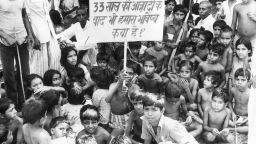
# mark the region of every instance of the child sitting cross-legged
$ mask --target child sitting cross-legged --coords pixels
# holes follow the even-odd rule
[[[132,143],[137,144],[142,143],[145,141],[139,136],[141,136],[142,128],[142,119],[141,121],[140,117],[143,116],[143,109],[142,100],[145,93],[138,91],[136,91],[130,94],[130,98],[134,106],[134,110],[130,113],[125,132],[125,135],[129,137],[131,139]]]
[[[77,137],[76,138],[76,144],[107,144],[109,143],[111,139],[111,135],[104,129],[102,127],[98,126],[100,118],[100,115],[98,109],[93,105],[89,105],[89,104],[83,106],[80,111],[80,118],[81,122],[84,127],[84,129],[78,133]]]
[[[150,144],[154,139],[158,144],[162,144],[167,142],[169,143],[194,144],[198,144],[198,143],[190,133],[188,133],[184,126],[177,121],[163,115],[164,111],[164,97],[149,93],[144,96],[143,101],[143,105],[144,115],[142,118],[142,131],[141,138],[144,139],[144,144]]]
[[[226,94],[224,92],[214,91],[212,95],[212,99],[211,106],[205,109],[204,114],[203,122],[205,123],[203,125],[204,129],[203,138],[209,143],[218,141],[223,142],[231,142],[235,139],[234,138],[229,132],[228,125],[231,114],[230,110],[226,108],[227,102],[228,102],[228,98]]]

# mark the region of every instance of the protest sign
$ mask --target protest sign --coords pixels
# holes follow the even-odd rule
[[[93,39],[94,42],[115,42],[134,41],[161,41],[163,34],[164,10],[165,6],[164,4],[164,0],[90,0],[90,19],[91,31],[92,33],[90,39]]]

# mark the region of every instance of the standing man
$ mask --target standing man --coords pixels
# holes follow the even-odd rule
[[[24,99],[23,99],[25,95],[20,76],[21,76],[21,70],[23,76],[29,75],[29,55],[27,45],[28,43],[31,48],[34,42],[30,30],[26,31],[24,24],[27,26],[28,20],[25,11],[21,12],[24,6],[24,0],[1,0],[0,5],[0,52],[3,68],[3,74],[5,85],[6,93],[8,98],[9,98],[14,102],[18,109],[21,108]],[[15,74],[14,59],[16,60],[16,72]],[[18,55],[19,57],[21,59],[18,59]]]

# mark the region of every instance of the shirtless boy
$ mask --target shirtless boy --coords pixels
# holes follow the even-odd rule
[[[228,123],[230,118],[230,109],[229,111],[226,107],[227,101],[228,103],[228,98],[226,94],[222,92],[214,91],[213,93],[211,106],[205,109],[203,121],[204,121],[203,127],[204,127],[203,137],[208,143],[217,141],[224,142],[232,142],[234,138],[233,137],[230,133],[229,135]]]
[[[200,89],[198,92],[197,102],[198,106],[199,113],[203,118],[203,112],[204,112],[206,108],[211,106],[212,96],[213,92],[218,85],[219,85],[220,81],[220,74],[214,71],[211,71],[205,74],[205,76],[204,83],[203,81],[204,88]]]
[[[233,125],[233,128],[236,123],[237,127],[237,132],[240,133],[248,133],[248,104],[250,92],[250,90],[248,87],[250,79],[250,73],[249,71],[242,68],[239,68],[235,73],[235,82],[236,86],[231,89],[229,106],[231,110],[232,118],[233,120],[237,120],[232,123],[230,123],[232,127]],[[233,103],[233,98],[234,100],[234,106]]]

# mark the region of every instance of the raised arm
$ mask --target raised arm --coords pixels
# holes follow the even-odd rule
[[[235,33],[236,30],[237,22],[237,15],[238,9],[238,5],[236,5],[233,9],[233,14],[231,27]]]

